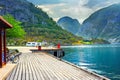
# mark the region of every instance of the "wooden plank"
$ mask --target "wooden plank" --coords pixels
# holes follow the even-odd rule
[[[12,75],[8,75],[11,77],[7,79],[10,80],[14,80],[15,75],[18,68],[18,64],[11,74]]]
[[[0,28],[0,69],[2,67],[2,29]],[[0,26],[1,27],[1,26]]]
[[[45,62],[48,66],[49,63],[46,63],[46,60]],[[49,65],[52,65],[53,70],[54,68],[52,64],[51,64]],[[55,73],[57,73],[61,72],[58,70],[59,71]],[[60,66],[58,65],[59,66],[54,66],[56,67]],[[53,62],[51,61],[50,61],[51,63]],[[61,73],[63,73],[62,71]],[[50,69],[50,66],[49,67]],[[57,71],[57,70],[56,69],[56,71]],[[62,77],[63,77],[63,76],[62,75]]]
[[[19,72],[18,79],[16,80],[22,80],[22,63],[19,63]]]
[[[46,71],[46,69],[43,64],[44,62],[41,64],[43,66],[39,66],[39,70],[41,71],[42,75],[45,80],[51,80],[51,78]],[[38,65],[39,65],[39,64],[38,63]]]
[[[26,79],[26,75],[25,71],[26,73],[25,67],[26,63],[25,65],[26,58],[24,56],[23,58],[24,62],[23,60],[21,64],[22,64],[22,73],[21,71],[22,75],[22,80],[25,80]]]
[[[26,67],[26,80],[31,80],[30,77],[30,76],[33,77],[29,74],[31,74],[29,68],[29,64],[27,62]]]
[[[6,79],[9,74],[10,76],[11,71],[16,67],[16,64],[5,64],[7,65],[2,68],[0,68],[0,80],[5,80]]]
[[[42,62],[44,61],[43,65],[47,66],[48,66],[49,72],[51,72],[50,75],[52,73],[54,77],[55,77],[59,80],[68,80],[66,79],[65,78],[63,75],[61,78],[60,74],[56,74],[54,71],[57,69],[53,67],[53,63],[52,65],[53,70],[54,69],[53,71],[50,67],[52,66],[50,65],[48,64],[47,63],[43,57],[43,61],[41,58],[40,60],[38,59],[41,63]],[[38,57],[39,57],[39,56],[38,55]],[[47,64],[47,65],[46,65],[46,64]]]
[[[33,68],[33,64],[32,66],[33,62],[33,58],[29,65],[31,68],[33,79],[33,80],[37,80],[36,74]]]
[[[36,57],[35,58],[33,62],[35,62],[32,64],[36,66],[33,66],[36,73],[36,75],[38,80],[44,80],[44,78],[40,70],[41,69],[39,69],[41,64],[38,64],[38,61]]]
[[[61,74],[63,74],[63,73],[66,74],[65,77],[67,77],[69,79],[70,78],[75,80],[76,79],[75,76],[74,77],[71,77],[72,74],[71,73],[67,73],[67,71],[59,68],[59,69],[56,69],[56,67],[59,67],[60,65],[52,65],[55,64],[54,62],[53,64],[47,63],[48,66],[49,64],[53,66],[51,67],[52,69],[56,69],[56,70],[54,70],[55,71],[55,73],[60,73],[59,75]],[[49,61],[52,63],[54,60]],[[63,77],[63,75],[61,77]],[[47,62],[47,61],[46,62]],[[45,64],[46,65],[46,64]],[[50,68],[50,67],[49,67]]]
[[[43,70],[46,72],[44,72],[42,76],[49,78],[50,80],[53,79],[51,75],[53,74],[49,74],[48,70],[45,66],[43,67],[42,68],[43,64],[42,64],[42,66],[37,67],[41,69],[38,69],[42,71],[40,72],[43,72]],[[35,64],[40,65],[41,63],[37,63]],[[36,55],[36,59],[38,59],[39,55],[38,58]],[[57,80],[57,79],[56,78],[56,80]],[[44,69],[45,68],[45,70]]]
[[[20,66],[18,64],[16,71],[14,75],[14,80],[18,80],[19,70],[20,72]]]
[[[102,80],[102,78],[97,76],[93,74],[91,74],[86,71],[80,69],[74,66],[71,65],[73,64],[69,64],[59,60],[46,54],[41,52],[42,53],[36,53],[34,54],[30,53],[26,53],[22,54],[21,58],[20,59],[19,64],[16,65],[18,65],[16,69],[15,69],[11,75],[12,76],[7,79],[8,80],[21,80],[19,79],[24,80]],[[110,79],[105,79],[108,80]]]

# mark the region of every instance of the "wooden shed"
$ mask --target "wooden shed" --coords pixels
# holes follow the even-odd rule
[[[4,19],[2,18],[4,17],[0,16],[0,68],[4,66],[3,65],[7,64],[6,63],[6,29],[8,28],[12,28],[12,25],[10,24]]]

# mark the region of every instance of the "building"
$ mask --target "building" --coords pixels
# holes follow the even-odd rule
[[[6,63],[6,29],[8,28],[12,28],[12,25],[10,24],[4,19],[2,18],[4,17],[0,16],[0,68],[4,66]]]

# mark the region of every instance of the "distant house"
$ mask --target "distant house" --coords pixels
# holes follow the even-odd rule
[[[39,45],[38,44],[37,42],[28,42],[27,41],[26,46],[30,47],[34,47]]]
[[[27,41],[26,46],[30,47],[41,46],[46,46],[48,43],[45,41],[41,41],[43,42],[28,42]]]

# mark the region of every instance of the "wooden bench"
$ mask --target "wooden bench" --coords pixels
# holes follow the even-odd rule
[[[14,61],[14,60],[17,56],[19,59],[19,57],[22,53],[17,50],[17,49],[13,49],[8,52],[10,53],[7,53],[6,58],[7,63],[9,61],[15,62]]]

